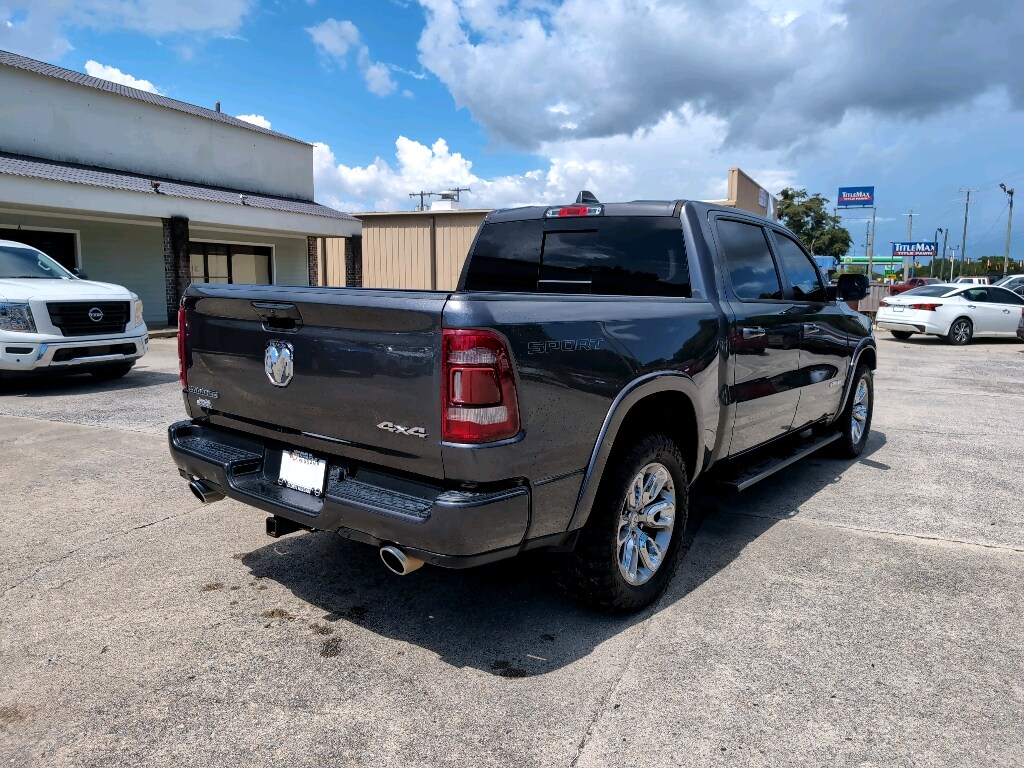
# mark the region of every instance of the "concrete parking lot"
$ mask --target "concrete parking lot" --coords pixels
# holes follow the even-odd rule
[[[167,454],[163,428],[182,416],[173,340],[156,340],[137,370],[114,384],[81,379],[0,387],[0,437],[3,525],[0,573],[0,766],[542,766],[1021,765],[1024,740],[1024,436],[1024,343],[985,340],[957,349],[929,339],[901,342],[880,334],[874,428],[866,453],[854,463],[817,456],[736,497],[702,492],[691,544],[667,593],[655,607],[629,620],[595,615],[572,605],[551,588],[542,556],[461,573],[426,568],[405,579],[386,573],[373,549],[321,532],[266,539],[262,513],[229,500],[202,508],[192,497]]]

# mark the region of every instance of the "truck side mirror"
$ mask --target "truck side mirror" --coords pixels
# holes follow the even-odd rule
[[[87,274],[83,271],[76,267],[70,271],[77,277],[83,280],[87,280],[88,278]]]
[[[869,289],[869,281],[867,275],[857,274],[843,274],[839,276],[837,288],[837,296],[840,301],[857,301],[866,297]]]

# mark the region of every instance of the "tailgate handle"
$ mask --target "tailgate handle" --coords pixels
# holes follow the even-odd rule
[[[265,329],[277,331],[297,331],[302,325],[302,319],[298,309],[294,304],[283,302],[266,302],[254,301],[250,303],[259,316]]]

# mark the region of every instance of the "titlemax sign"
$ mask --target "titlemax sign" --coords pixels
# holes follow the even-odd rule
[[[874,186],[862,186],[860,187],[847,187],[839,188],[838,193],[838,207],[862,206],[874,206]]]
[[[935,257],[937,253],[937,242],[917,241],[915,242],[897,242],[893,243],[893,249],[892,253],[893,257],[909,257],[913,258],[922,257]]]

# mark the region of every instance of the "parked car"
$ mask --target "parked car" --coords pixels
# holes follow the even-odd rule
[[[1024,287],[1024,275],[1008,275],[996,281],[993,285],[1016,291],[1017,293],[1017,289]]]
[[[915,333],[944,336],[950,344],[961,345],[969,343],[975,336],[1013,336],[1016,332],[1018,316],[1024,304],[1024,297],[1000,287],[966,284],[954,285],[944,284],[918,288],[894,297],[883,298],[876,316],[876,326],[889,330],[897,339],[908,339]]]
[[[840,302],[865,296],[867,277],[843,274],[836,288],[827,288],[800,240],[775,222],[711,204],[683,201],[602,204],[582,193],[577,204],[490,212],[478,232],[455,292],[194,284],[186,290],[179,316],[181,384],[189,419],[169,426],[170,453],[194,494],[206,503],[228,496],[269,512],[268,534],[304,529],[329,530],[376,547],[389,570],[404,575],[426,563],[458,569],[507,558],[535,548],[559,553],[561,579],[572,595],[609,611],[635,611],[655,600],[671,576],[687,521],[689,485],[714,467],[738,490],[829,443],[848,457],[861,453],[872,421],[875,345],[869,320]],[[753,451],[781,444],[791,453],[749,470]]]
[[[1024,341],[1024,308],[1022,308],[1020,321],[1019,320],[1016,334],[1018,338]]]
[[[69,271],[38,249],[15,241],[0,240],[0,377],[45,373],[89,373],[98,378],[112,379],[124,376],[147,350],[148,330],[143,318],[143,306],[139,297],[119,285],[90,281]]]
[[[939,284],[943,282],[939,279],[935,278],[913,277],[904,282],[892,284],[889,288],[889,295],[896,295],[912,289],[926,285]]]
[[[990,284],[990,279],[986,276],[963,276],[956,278],[953,282],[953,284],[963,284],[986,285]]]

